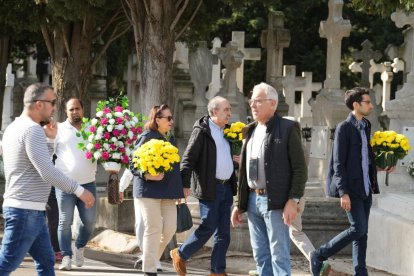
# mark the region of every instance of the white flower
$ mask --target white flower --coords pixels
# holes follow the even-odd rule
[[[137,124],[135,121],[134,121],[133,120],[129,121],[129,122],[132,128],[133,127]]]
[[[137,117],[133,116],[135,117],[132,117],[132,120],[137,123],[139,122],[137,121],[139,121]]]
[[[116,122],[115,121],[113,118],[109,120],[109,124],[112,125]]]
[[[115,116],[118,117],[123,117],[123,113],[121,112],[115,112]]]
[[[131,152],[131,151],[128,146],[126,149],[125,147],[125,152],[127,156],[130,156]]]
[[[120,159],[121,158],[121,154],[119,153],[112,153],[112,158],[115,159]]]
[[[134,135],[132,131],[130,131],[128,132],[128,136],[131,140],[132,139]]]
[[[118,141],[117,146],[120,147],[124,147],[124,143],[122,141]]]
[[[91,150],[95,147],[94,146],[92,143],[88,143],[86,147],[86,149],[90,151]]]
[[[100,126],[98,127],[96,132],[98,133],[96,134],[102,134],[104,131],[104,127],[102,126]]]
[[[110,113],[107,113],[106,116],[106,118],[110,119],[114,116]]]
[[[98,140],[102,139],[102,134],[98,133],[97,133],[95,137],[95,140]]]
[[[128,121],[127,120],[124,124],[126,128],[130,128],[131,127],[131,123]]]
[[[108,143],[104,143],[103,146],[106,150],[109,150],[109,144]]]
[[[89,142],[93,142],[94,138],[94,134],[90,134],[88,138],[88,140]]]
[[[93,155],[95,159],[99,159],[101,156],[101,152],[100,151],[96,151]]]
[[[125,114],[129,114],[128,115],[130,114],[130,110],[126,109],[125,108],[122,112]]]
[[[112,125],[108,125],[107,128],[108,132],[112,132],[114,128],[114,126]]]
[[[114,144],[115,143],[119,140],[115,137],[112,137],[111,140]]]
[[[90,122],[90,124],[94,126],[95,125],[99,122],[98,121],[96,118],[93,118]]]
[[[102,117],[104,113],[102,112],[104,111],[99,111],[96,113],[96,117]]]
[[[122,130],[124,127],[124,125],[120,124],[119,124],[115,126],[115,129]]]

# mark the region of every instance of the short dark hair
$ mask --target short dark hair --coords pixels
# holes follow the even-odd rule
[[[156,121],[156,118],[159,118],[163,110],[170,109],[168,105],[164,104],[162,105],[157,105],[152,107],[148,116],[148,119],[144,127],[145,130],[149,130],[158,131],[158,125]]]
[[[362,103],[361,102],[363,98],[363,95],[369,95],[369,90],[368,88],[360,87],[355,87],[351,89],[350,89],[345,92],[345,103],[347,107],[351,110],[354,110],[353,105],[354,102]]]
[[[72,97],[68,99],[65,104],[65,109],[67,109],[67,105],[69,101],[73,100],[77,100],[79,103],[82,109],[84,108],[83,103],[81,99],[74,97]]]
[[[25,106],[29,106],[37,100],[40,99],[43,94],[48,90],[53,90],[55,89],[51,86],[47,84],[43,83],[34,83],[27,87],[24,94],[24,98],[23,101]]]

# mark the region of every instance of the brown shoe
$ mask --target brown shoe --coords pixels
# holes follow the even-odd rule
[[[178,274],[180,276],[185,276],[186,274],[186,264],[184,260],[180,257],[178,252],[178,248],[176,248],[170,251],[170,256],[171,256],[174,268]]]
[[[211,273],[210,276],[227,276],[229,275],[225,272],[223,273]]]

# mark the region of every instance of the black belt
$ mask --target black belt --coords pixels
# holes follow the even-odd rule
[[[215,178],[216,183],[219,183],[224,185],[229,183],[229,179],[224,180]]]

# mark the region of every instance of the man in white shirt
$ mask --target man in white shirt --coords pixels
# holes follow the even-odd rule
[[[72,98],[67,101],[66,108],[67,119],[64,123],[59,123],[57,135],[55,141],[55,153],[57,157],[54,165],[67,176],[73,178],[84,188],[90,191],[96,198],[96,191],[95,178],[97,166],[96,162],[92,162],[85,157],[85,153],[77,148],[78,143],[82,142],[82,138],[76,135],[81,129],[83,114],[83,105],[80,99]],[[67,193],[60,189],[56,189],[56,196],[59,208],[59,215],[58,238],[61,251],[63,258],[59,270],[71,270],[72,258],[72,253],[74,254],[75,265],[79,267],[83,266],[84,260],[83,252],[85,246],[89,240],[94,229],[96,220],[96,205],[91,208],[87,209],[83,203],[71,194]],[[72,233],[71,228],[73,221],[74,209],[76,205],[81,221],[78,231],[79,234],[76,240],[73,252],[71,246]]]

